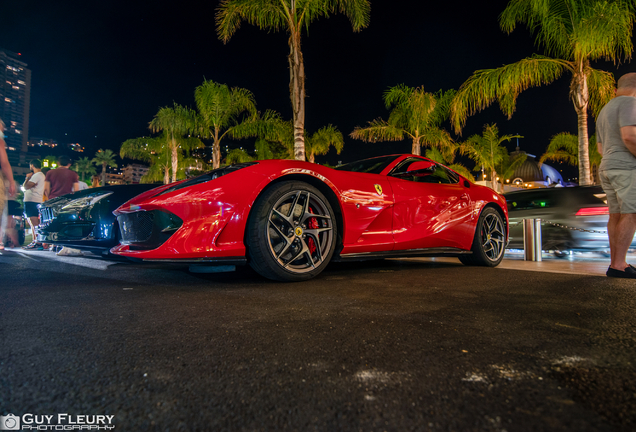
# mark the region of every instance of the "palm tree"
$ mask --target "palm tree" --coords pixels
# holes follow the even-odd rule
[[[77,172],[81,174],[80,179],[84,181],[87,174],[91,176],[91,177],[96,174],[96,170],[93,161],[87,157],[79,159],[76,163],[74,167]]]
[[[206,80],[195,91],[195,99],[198,113],[192,132],[204,138],[213,139],[213,169],[220,168],[221,157],[220,142],[229,133],[231,137],[233,128],[249,119],[254,119],[257,114],[254,96],[249,90],[241,88],[230,88],[226,85]],[[243,113],[249,117],[242,117]]]
[[[217,32],[220,39],[227,43],[239,28],[243,20],[264,30],[273,31],[284,29],[289,35],[288,43],[289,47],[290,93],[293,115],[294,137],[294,153],[297,160],[305,160],[304,132],[305,116],[305,76],[303,55],[301,49],[301,33],[303,29],[307,30],[312,22],[321,17],[327,17],[338,12],[346,15],[352,24],[353,30],[357,32],[368,25],[370,12],[370,2],[366,0],[222,0],[216,14]]]
[[[226,159],[226,164],[232,164],[250,162],[255,159],[251,156],[250,156],[248,152],[241,148],[239,149],[233,149],[227,154]]]
[[[505,180],[510,178],[515,172],[526,160],[528,155],[525,153],[520,153],[513,155],[508,154],[507,149],[504,148],[505,152],[500,162],[496,166],[496,170],[500,178],[501,187],[502,193],[504,190]]]
[[[462,164],[458,163],[454,163],[454,154],[449,156],[448,154],[444,155],[441,151],[436,148],[430,148],[425,151],[425,156],[430,159],[434,161],[445,165],[456,172],[468,179],[469,181],[474,183],[475,179],[469,169]]]
[[[194,128],[194,113],[190,110],[175,103],[173,107],[165,107],[161,108],[149,124],[149,129],[153,132],[158,132],[163,131],[166,145],[171,158],[171,182],[177,181],[177,175],[179,168],[179,139],[181,138]]]
[[[275,158],[275,154],[271,144],[267,140],[263,139],[258,139],[255,144],[255,152],[257,160],[262,160],[273,159]]]
[[[443,153],[447,154],[453,146],[453,140],[447,132],[439,127],[448,115],[449,103],[455,93],[452,89],[444,94],[440,91],[434,94],[425,92],[423,87],[413,88],[403,85],[399,85],[390,88],[385,92],[384,99],[386,107],[391,110],[388,121],[377,119],[370,122],[366,128],[357,127],[349,136],[366,142],[385,141],[401,141],[408,137],[412,140],[412,154],[421,155],[421,145],[439,148]]]
[[[197,138],[191,137],[176,137],[177,160],[178,158],[177,172],[173,171],[172,158],[172,151],[167,144],[170,140],[168,136],[168,132],[166,130],[161,136],[148,138],[144,137],[126,140],[120,147],[120,157],[133,159],[142,161],[150,164],[150,172],[140,180],[147,182],[163,181],[165,185],[171,182],[171,172],[175,179],[185,176],[184,168],[190,166],[193,162],[189,157],[192,150],[205,147],[204,143]]]
[[[315,155],[323,155],[327,154],[331,146],[335,148],[338,154],[340,154],[344,145],[343,134],[337,129],[339,128],[329,125],[320,129],[312,135],[305,137],[305,145],[308,162],[315,163]]]
[[[141,183],[147,182],[152,183],[158,181],[163,181],[164,185],[170,183],[171,154],[167,151],[166,139],[164,135],[160,137],[150,138],[145,137],[130,139],[126,140],[120,147],[120,157],[134,159],[149,163],[149,170],[140,180]]]
[[[293,122],[284,120],[275,111],[267,111],[265,115],[259,120],[250,121],[238,126],[232,131],[234,137],[243,138],[249,136],[259,136],[255,147],[257,159],[279,158],[284,159],[294,159],[294,133]],[[315,163],[315,156],[327,154],[332,145],[339,155],[344,145],[342,133],[334,125],[329,125],[310,135],[305,130],[306,155],[310,163]]]
[[[596,60],[610,60],[616,63],[631,59],[633,48],[631,36],[636,9],[636,0],[512,0],[500,16],[500,25],[503,31],[511,33],[518,24],[524,24],[537,33],[536,43],[544,48],[548,56],[534,55],[518,62],[495,69],[478,70],[462,85],[452,106],[451,120],[457,133],[464,125],[467,117],[498,101],[501,109],[510,118],[514,112],[518,95],[525,89],[551,83],[566,73],[571,74],[569,95],[578,117],[579,182],[583,185],[591,184],[588,145],[588,109],[597,116],[601,108],[614,96],[614,79],[612,74],[591,67],[590,62]]]
[[[559,162],[564,162],[573,166],[577,166],[579,162],[578,141],[577,136],[567,133],[561,133],[554,136],[551,140],[546,151],[541,157],[539,162],[543,163],[548,160]],[[598,168],[600,165],[602,157],[598,150],[596,143],[596,137],[595,134],[590,137],[589,142],[588,149],[591,172],[594,183],[597,183]]]
[[[106,186],[106,167],[117,168],[117,162],[115,162],[115,154],[112,150],[108,149],[104,150],[100,148],[95,155],[92,162],[96,165],[102,165],[102,186]]]
[[[509,135],[499,136],[499,131],[496,124],[484,125],[484,130],[482,135],[473,135],[460,145],[460,153],[468,155],[476,164],[475,170],[477,171],[481,168],[490,173],[491,177],[491,188],[496,191],[497,189],[497,168],[508,155],[506,148],[501,144],[505,141],[509,141],[513,138],[522,138],[518,135]]]

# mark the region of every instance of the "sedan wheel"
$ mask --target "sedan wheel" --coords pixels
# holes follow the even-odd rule
[[[313,278],[323,270],[331,259],[335,248],[336,228],[334,214],[326,198],[315,188],[303,182],[292,181],[278,184],[269,189],[257,200],[249,221],[247,241],[251,266],[260,274],[270,279],[284,281],[299,281]]]
[[[503,258],[506,244],[506,231],[504,222],[500,214],[492,208],[488,207],[482,211],[476,229],[471,255],[463,255],[459,257],[460,261],[467,265],[474,265],[494,267],[498,265]]]

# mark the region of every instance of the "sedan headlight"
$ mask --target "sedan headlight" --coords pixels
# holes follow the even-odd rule
[[[76,199],[72,200],[62,207],[61,210],[77,210],[95,205],[98,202],[104,198],[112,194],[114,192],[106,192],[86,196]]]

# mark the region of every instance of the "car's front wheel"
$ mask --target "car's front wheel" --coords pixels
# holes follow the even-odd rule
[[[336,222],[333,211],[328,201],[320,191],[309,184],[299,181],[286,181],[272,186],[257,199],[248,222],[246,240],[250,265],[261,275],[273,280],[284,281],[301,281],[311,279],[324,270],[334,253],[336,240]]]
[[[473,265],[493,267],[497,266],[503,258],[506,244],[506,230],[503,218],[495,209],[487,206],[482,212],[478,221],[472,247],[472,254],[468,255],[461,255],[459,258],[462,263],[466,265]]]

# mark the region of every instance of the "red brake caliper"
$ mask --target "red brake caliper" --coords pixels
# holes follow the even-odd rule
[[[309,237],[308,241],[307,242],[310,253],[311,254],[313,255],[316,250],[316,246],[313,237]],[[307,225],[309,229],[318,229],[319,227],[318,223],[316,218],[310,218]],[[310,213],[313,213],[313,209],[310,207],[309,209]]]

